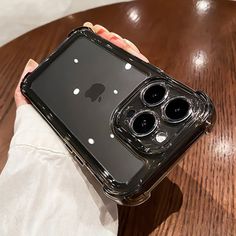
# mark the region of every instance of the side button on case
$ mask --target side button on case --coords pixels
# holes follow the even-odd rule
[[[64,140],[65,145],[67,149],[73,157],[74,159],[75,157],[76,161],[78,161],[81,166],[84,166],[84,162],[83,162],[78,154],[77,155],[73,148],[68,142]]]

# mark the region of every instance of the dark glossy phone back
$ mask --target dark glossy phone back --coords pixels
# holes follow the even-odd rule
[[[200,135],[211,128],[215,117],[214,108],[210,100],[204,93],[196,92],[191,89],[172,79],[159,69],[131,55],[93,33],[88,28],[80,28],[72,33],[55,52],[51,55],[31,74],[26,77],[21,86],[23,94],[27,97],[41,114],[60,136],[80,164],[87,167],[103,186],[105,194],[121,204],[135,205],[144,202],[150,195],[151,189],[160,182],[179,159],[181,155],[193,142]],[[189,104],[188,116],[182,122],[171,122],[164,112],[169,101],[177,97],[184,98]],[[155,126],[150,134],[144,136],[135,134],[130,126],[137,115],[145,110],[155,116]],[[147,87],[156,83],[165,88],[165,96],[158,105],[150,106],[142,100],[142,94]]]

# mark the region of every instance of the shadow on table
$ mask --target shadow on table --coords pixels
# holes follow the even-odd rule
[[[152,192],[151,198],[145,203],[139,206],[135,207],[127,207],[119,206],[119,236],[128,235],[148,235],[164,221],[173,213],[178,211],[181,207],[183,199],[183,195],[180,189],[176,184],[172,182],[167,178],[165,178]]]

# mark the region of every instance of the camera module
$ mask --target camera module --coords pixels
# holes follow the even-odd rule
[[[163,84],[158,83],[154,83],[146,87],[141,93],[141,99],[145,105],[149,106],[150,107],[156,106],[163,102],[167,96],[167,91]]]
[[[186,98],[182,97],[177,97],[169,100],[165,105],[163,110],[164,114],[164,119],[171,123],[176,123],[181,122],[187,118],[191,113],[191,107],[190,103]]]
[[[157,124],[157,122],[153,112],[149,111],[142,111],[138,113],[137,113],[132,119],[130,123],[131,128],[134,134],[139,137],[145,136],[149,134],[156,128]]]

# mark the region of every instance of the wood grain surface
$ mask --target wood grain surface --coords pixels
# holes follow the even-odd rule
[[[125,207],[119,207],[119,235],[172,235],[176,236],[189,235],[194,236],[211,235],[215,236],[236,235],[236,194],[235,190],[236,178],[235,170],[236,166],[236,2],[230,1],[220,1],[201,0],[197,1],[181,0],[142,0],[103,7],[72,15],[43,26],[20,37],[0,48],[0,170],[4,167],[7,157],[7,152],[12,135],[15,112],[13,93],[24,66],[30,57],[39,62],[51,52],[66,36],[69,31],[79,26],[86,21],[102,24],[112,31],[135,42],[143,53],[150,59],[151,63],[156,65],[178,80],[196,89],[205,91],[215,103],[217,114],[217,121],[212,133],[203,137],[186,152],[183,160],[154,191],[150,200],[141,206],[131,208]]]

